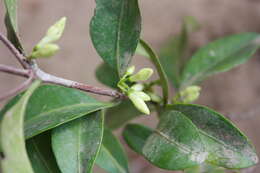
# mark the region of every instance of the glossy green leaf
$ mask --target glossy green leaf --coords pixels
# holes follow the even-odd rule
[[[57,161],[62,173],[90,173],[100,148],[102,141],[103,133],[103,129],[104,123],[103,125],[104,116],[103,111],[98,111],[91,114],[75,120],[65,124],[56,128],[52,132],[52,147]]]
[[[208,154],[207,161],[215,165],[232,169],[250,167],[258,162],[258,158],[256,154],[255,150],[251,143],[243,133],[237,128],[228,120],[223,116],[206,107],[195,105],[175,104],[177,105],[170,106],[169,109],[178,111],[183,113],[186,117],[192,121],[194,125],[198,128],[204,144],[207,150]]]
[[[3,151],[4,157],[1,161],[1,166],[4,173],[13,173],[17,172],[22,173],[33,173],[33,170],[26,152],[24,134],[23,128],[26,106],[30,97],[36,88],[39,86],[40,82],[36,80],[32,85],[17,103],[5,113],[3,118],[1,122],[1,131],[0,138],[1,146]]]
[[[145,157],[149,161],[153,164],[161,168],[169,170],[179,170],[191,167],[197,165],[201,163],[206,159],[207,155],[203,144],[202,144],[200,135],[197,129],[190,120],[185,117],[182,113],[173,110],[164,112],[161,118],[158,126],[156,130],[151,130],[142,126],[134,125],[127,126],[123,134],[125,139],[128,144],[132,149]]]
[[[18,32],[17,19],[17,0],[4,0],[6,10],[5,23],[7,31],[7,35],[8,39],[12,42],[15,47],[21,52],[23,51],[23,49],[19,40]]]
[[[137,0],[114,0],[110,1],[104,0],[96,0],[96,6],[95,13],[91,21],[90,26],[90,33],[94,46],[99,54],[107,64],[117,71],[117,74],[121,77],[125,73],[126,69],[130,62],[134,53],[138,43],[141,30],[141,18]]]
[[[213,42],[198,50],[192,57],[185,67],[183,71],[181,85],[183,89],[187,86],[195,84],[202,81],[204,79],[209,76],[217,73],[226,71],[238,65],[243,63],[253,55],[256,51],[259,46],[259,38],[260,40],[259,34],[255,33],[244,33],[225,37]]]
[[[82,92],[77,90],[63,87],[54,85],[43,85],[36,90],[30,99],[26,110],[25,123],[25,137],[28,138],[32,137],[47,130],[51,129],[62,124],[83,116],[87,114],[101,109],[110,107],[114,105],[113,103],[106,103],[98,101],[89,96]],[[7,105],[0,114],[0,116],[13,104],[19,99],[16,98]]]
[[[117,74],[116,70],[112,69],[110,66],[105,63],[103,63],[99,65],[96,70],[96,78],[103,84],[112,88],[117,88],[117,84],[120,79],[119,78]]]
[[[145,126],[138,124],[128,124],[125,128],[123,132],[123,135],[124,139],[130,148],[139,154],[143,155],[142,154],[142,150],[145,143],[148,138],[153,132],[153,130]]]
[[[183,21],[181,32],[177,35],[172,38],[163,45],[160,51],[159,57],[162,65],[166,73],[168,78],[171,82],[175,88],[179,88],[181,74],[183,67],[188,59],[187,56],[188,49],[189,45],[189,35],[193,32],[197,30],[199,25],[197,21],[192,17],[185,17]]]
[[[97,165],[105,170],[110,173],[127,173],[129,172],[128,168],[128,164],[127,157],[122,146],[119,141],[112,133],[109,129],[105,129],[102,144],[101,149],[98,155],[96,162]]]
[[[160,79],[160,82],[162,89],[164,104],[166,104],[168,100],[168,83],[166,75],[163,68],[162,67],[158,58],[156,54],[152,49],[145,41],[141,40],[140,41],[139,43],[141,47],[142,45],[143,50],[145,50],[147,54],[149,54],[150,59],[156,68],[157,71]]]
[[[187,117],[179,112],[170,110],[163,113],[160,120],[159,124],[157,128],[154,132],[146,141],[144,146],[142,150],[144,157],[155,165],[161,168],[171,170],[180,170],[197,165],[201,163],[206,159],[207,155],[199,133],[197,129]]]
[[[27,139],[26,146],[27,150],[33,169],[36,173],[60,173],[60,171],[57,164],[53,153],[51,147],[51,136],[49,132],[47,132],[34,137],[28,140]]]

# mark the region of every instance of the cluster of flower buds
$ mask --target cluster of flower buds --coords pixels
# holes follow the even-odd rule
[[[33,49],[32,53],[31,54],[28,58],[30,59],[43,58],[53,56],[59,49],[59,45],[52,43],[60,39],[64,30],[66,22],[66,18],[64,17],[62,18],[49,28],[46,34],[41,40]]]
[[[133,74],[135,70],[135,68],[136,67],[132,66],[128,68],[125,74],[118,83],[118,87],[126,94],[138,110],[145,114],[149,115],[150,113],[150,111],[148,107],[145,102],[151,100],[151,98],[148,94],[144,92],[144,84],[138,83],[136,82],[144,81],[148,80],[151,76],[153,74],[153,70],[150,68],[144,68],[135,74]],[[130,83],[134,83],[133,85],[129,87],[128,83],[130,82]]]
[[[199,98],[201,87],[195,85],[191,85],[193,86],[190,86],[180,91],[176,96],[173,101],[173,102],[177,103],[175,102],[189,103],[193,102]]]

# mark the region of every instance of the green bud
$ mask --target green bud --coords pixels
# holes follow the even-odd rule
[[[150,68],[144,68],[142,69],[137,73],[129,78],[129,79],[131,82],[144,81],[150,78],[153,73],[153,70]]]
[[[143,99],[137,94],[135,93],[137,92],[130,92],[128,95],[129,98],[138,110],[143,113],[147,115],[151,114],[150,113],[150,111]]]
[[[44,44],[51,43],[57,41],[61,37],[65,27],[66,21],[66,17],[62,17],[62,18],[49,28],[44,38],[42,38],[42,40],[36,45],[39,46],[43,46]]]
[[[133,84],[135,85],[131,86],[131,90],[132,89],[135,91],[142,91],[144,89],[144,85],[142,84]]]
[[[127,75],[132,75],[133,74],[135,70],[135,66],[131,66],[127,69],[126,74]]]
[[[150,101],[151,100],[150,96],[145,93],[141,91],[134,91],[135,94],[139,97],[145,101]]]
[[[180,98],[183,103],[189,103],[193,102],[199,98],[201,87],[197,86],[193,85],[195,86],[190,86],[181,91],[180,92],[178,97]]]
[[[65,27],[66,21],[66,17],[62,17],[62,18],[49,28],[46,34],[46,36],[50,37],[52,40],[52,42],[57,41],[61,37]]]
[[[153,102],[160,103],[162,102],[162,98],[158,95],[154,94],[156,93],[149,92],[146,94],[148,94]]]
[[[40,58],[44,57],[48,57],[52,56],[59,50],[59,46],[55,44],[46,44],[41,47],[36,46],[33,51],[29,58],[32,59]]]

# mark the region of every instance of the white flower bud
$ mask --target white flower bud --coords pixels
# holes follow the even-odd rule
[[[131,67],[127,68],[126,75],[132,75],[133,74],[135,70],[135,66],[129,66]]]
[[[158,103],[162,102],[162,98],[158,95],[155,94],[151,92],[146,93],[149,95],[152,101]]]
[[[131,90],[132,89],[135,91],[142,91],[144,89],[144,85],[142,84],[133,84],[135,85],[131,86]]]
[[[153,73],[153,70],[150,68],[144,68],[142,69],[137,73],[129,78],[129,79],[131,82],[144,81],[150,78]]]
[[[59,50],[59,46],[55,44],[46,44],[41,47],[35,47],[30,57],[29,58],[33,59],[45,57],[48,57],[52,56]]]
[[[138,110],[143,113],[148,115],[150,114],[150,110],[149,109],[142,98],[141,98],[134,92],[130,92],[128,95],[129,98]]]
[[[66,21],[66,17],[64,17],[62,18],[49,28],[46,34],[42,40],[36,45],[38,46],[42,46],[46,44],[54,42],[60,39],[60,37],[61,37],[65,27]]]
[[[145,101],[150,101],[151,100],[150,96],[145,93],[141,91],[135,91],[134,93],[139,97]]]
[[[185,103],[189,103],[193,102],[199,98],[201,87],[193,85],[194,86],[190,86],[181,91],[180,90],[179,97],[180,97],[182,102]]]

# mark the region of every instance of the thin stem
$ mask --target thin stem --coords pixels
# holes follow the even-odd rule
[[[149,54],[151,62],[153,63],[157,70],[158,74],[160,78],[160,83],[162,90],[163,96],[163,100],[165,106],[168,102],[169,93],[168,88],[168,82],[167,77],[161,65],[158,57],[152,49],[147,43],[142,40],[140,40],[140,43],[148,54]]]
[[[0,39],[11,52],[16,58],[23,67],[23,68],[28,69],[29,67],[28,63],[27,63],[25,58],[14,46],[1,32],[0,35]]]
[[[29,77],[30,73],[30,70],[28,70],[20,69],[5,65],[1,64],[0,65],[0,71],[3,72],[16,75],[19,76],[25,77]]]
[[[32,82],[34,78],[33,73],[31,73],[28,79],[16,88],[13,89],[4,94],[5,95],[0,96],[0,102],[4,100],[14,96],[26,89]]]
[[[85,84],[80,83],[78,82],[65,79],[49,74],[41,70],[37,65],[36,61],[32,60],[28,61],[24,56],[24,55],[20,53],[4,35],[0,33],[0,39],[21,64],[27,70],[23,70],[8,66],[2,65],[0,65],[0,71],[12,74],[29,78],[24,84],[13,90],[12,90],[6,94],[2,97],[0,98],[5,98],[10,96],[19,91],[24,89],[27,85],[28,83],[30,84],[32,79],[39,79],[45,83],[47,83],[59,85],[67,87],[72,88],[78,89],[83,91],[101,95],[109,96],[121,99],[128,97],[123,94],[115,90],[113,90],[105,89]]]
[[[122,99],[126,98],[126,96],[118,91],[105,89],[89,85],[80,83],[75,81],[70,80],[55,76],[47,73],[43,71],[36,66],[35,65],[37,64],[34,64],[33,70],[34,70],[36,77],[43,81],[45,83],[47,83],[59,85],[71,88],[78,89],[83,91],[101,95],[109,96],[117,98]]]

